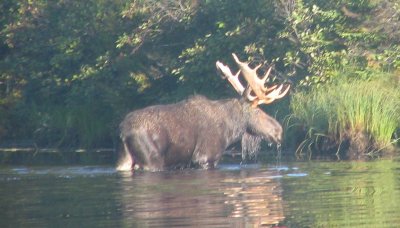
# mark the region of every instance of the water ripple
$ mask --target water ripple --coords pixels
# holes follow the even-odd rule
[[[400,205],[400,163],[395,161],[378,161],[365,163],[343,162],[322,162],[290,163],[275,165],[235,165],[223,164],[213,170],[179,170],[152,173],[148,172],[116,172],[114,167],[92,167],[88,166],[68,167],[6,167],[0,168],[0,206],[4,209],[0,215],[0,221],[12,227],[30,226],[43,227],[56,227],[61,224],[73,227],[91,226],[122,227],[272,227],[394,227],[400,223]]]

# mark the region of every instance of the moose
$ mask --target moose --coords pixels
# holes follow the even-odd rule
[[[236,54],[232,55],[240,70],[234,75],[229,67],[217,60],[216,65],[217,69],[222,73],[222,77],[227,79],[242,97],[222,100],[210,100],[202,96],[198,95],[174,104],[151,106],[128,113],[120,125],[121,149],[117,166],[117,170],[125,170],[140,169],[154,171],[160,171],[168,169],[194,167],[206,169],[214,168],[218,163],[224,151],[230,146],[241,141],[242,149],[242,156],[251,153],[256,153],[260,148],[260,144],[263,140],[280,145],[282,138],[282,128],[278,121],[268,115],[257,106],[261,104],[271,104],[274,100],[284,97],[289,90],[290,85],[281,84],[269,87],[265,86],[268,77],[271,71],[270,67],[260,79],[256,71],[261,67],[261,64],[252,69],[247,62],[240,61]],[[241,73],[247,84],[246,88],[242,84],[239,77]]]

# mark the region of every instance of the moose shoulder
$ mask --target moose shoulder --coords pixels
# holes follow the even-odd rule
[[[231,145],[239,141],[242,141],[242,154],[253,152],[259,148],[258,144],[264,139],[279,144],[282,138],[282,126],[275,120],[256,106],[261,103],[269,103],[273,100],[283,96],[282,86],[266,91],[265,87],[259,88],[254,88],[250,85],[246,91],[241,84],[232,84],[232,77],[239,77],[231,74],[229,68],[218,62],[217,66],[228,79],[239,93],[244,95],[242,99],[210,100],[202,96],[196,96],[175,104],[151,106],[140,110],[133,111],[126,116],[120,125],[120,135],[123,147],[121,151],[117,170],[129,170],[133,168],[137,168],[155,171],[173,168],[182,168],[192,166],[199,166],[203,168],[212,168],[216,166],[224,151]],[[262,99],[260,99],[255,90],[260,90],[264,91]],[[246,64],[247,70],[252,70],[253,77],[257,77],[255,69],[250,69]],[[234,55],[240,69],[244,72],[239,63],[243,63]],[[254,92],[256,96],[251,95]]]

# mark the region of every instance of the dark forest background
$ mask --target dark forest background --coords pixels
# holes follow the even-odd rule
[[[229,84],[217,75],[215,63],[218,59],[234,67],[231,56],[232,51],[254,64],[263,63],[274,68],[271,80],[293,84],[290,96],[267,107],[269,113],[278,118],[287,130],[288,143],[294,143],[299,148],[326,142],[339,145],[348,138],[364,136],[379,149],[398,143],[400,102],[400,3],[396,0],[255,0],[251,1],[235,0],[87,0],[83,1],[63,0],[48,1],[44,0],[1,0],[0,5],[0,144],[29,141],[40,147],[84,148],[113,147],[118,143],[118,124],[129,111],[153,104],[176,102],[195,94],[202,94],[213,99],[237,96]],[[345,91],[363,91],[367,94],[376,91],[384,97],[377,102],[378,109],[388,106],[391,113],[385,115],[394,121],[377,128],[384,128],[387,140],[382,143],[370,123],[377,115],[365,119],[366,125],[343,119],[316,105],[339,104],[339,109],[346,110],[337,97]],[[373,113],[374,106],[368,107],[360,113]],[[322,109],[329,114],[315,117]],[[358,97],[349,94],[345,100]],[[317,100],[321,97],[333,100]],[[330,122],[334,117],[336,122]]]

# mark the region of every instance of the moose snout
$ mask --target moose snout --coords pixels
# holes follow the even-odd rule
[[[275,126],[270,128],[270,136],[269,141],[272,143],[279,145],[282,143],[283,133],[283,131],[281,125],[278,123],[276,123]]]
[[[282,141],[282,132],[275,132],[275,134],[272,134],[270,138],[269,139],[270,142],[275,144],[280,145]]]

